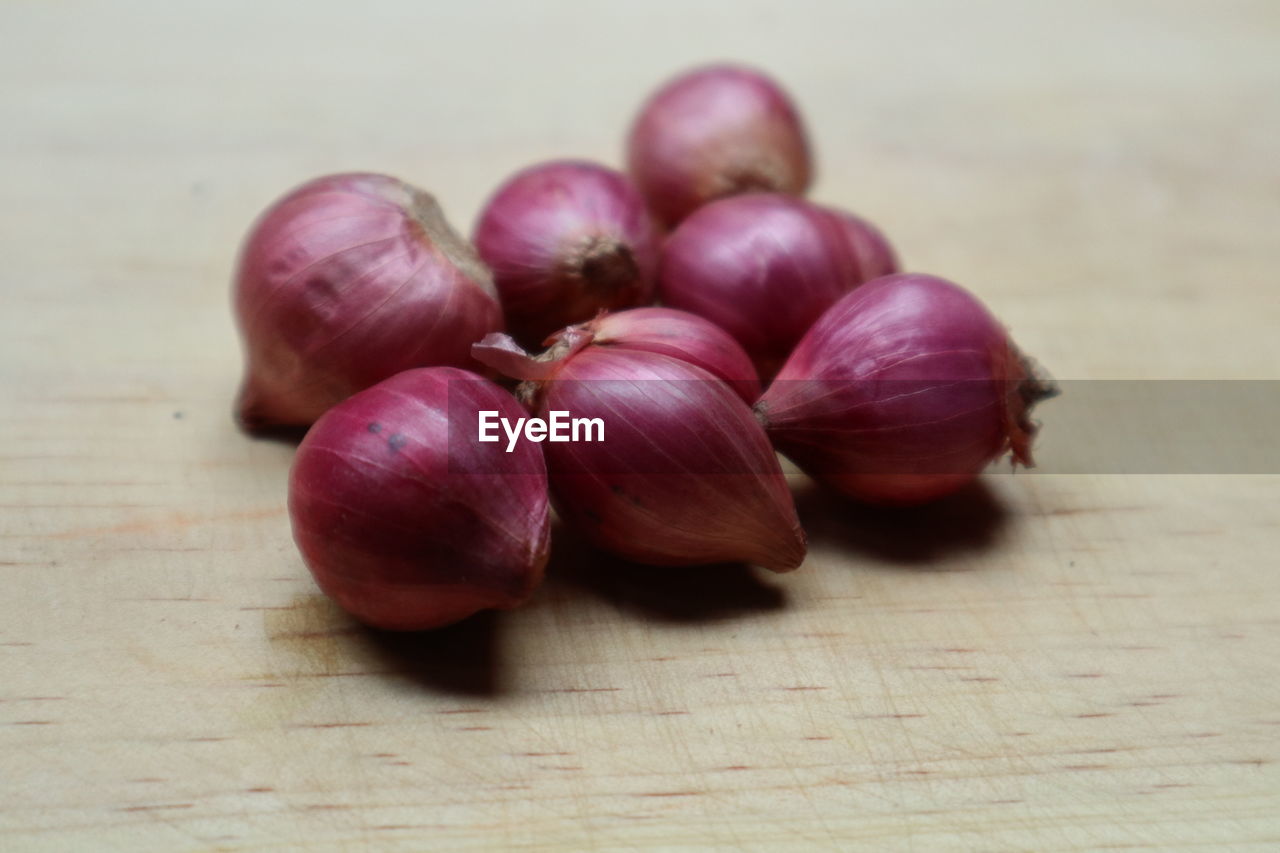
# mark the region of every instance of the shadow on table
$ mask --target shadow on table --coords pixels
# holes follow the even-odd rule
[[[503,667],[500,643],[502,614],[486,610],[451,626],[430,631],[398,632],[364,629],[362,638],[371,654],[396,675],[421,687],[437,691],[477,697],[495,697],[503,692],[502,674]]]
[[[397,677],[431,691],[481,697],[495,696],[503,692],[503,670],[500,645],[502,613],[483,612],[450,627],[420,632],[396,632],[373,629],[358,623],[321,593],[317,592],[299,596],[289,607],[266,611],[264,628],[273,647],[290,652],[293,662],[288,675],[306,678],[328,678],[372,674]]]
[[[266,628],[272,643],[295,651],[301,661],[297,675],[309,677],[345,676],[369,671],[400,678],[429,691],[475,697],[495,697],[505,692],[502,632],[508,614],[483,611],[453,626],[425,632],[390,632],[361,627],[319,592],[299,597],[291,607],[269,611]],[[553,548],[542,599],[570,609],[586,598],[599,600],[639,617],[670,623],[715,622],[779,610],[788,604],[783,583],[771,583],[764,570],[738,564],[662,568],[633,563],[596,549],[558,522],[553,528]],[[919,570],[942,569],[941,559],[958,552],[987,550],[997,545],[1010,514],[981,479],[951,497],[917,508],[867,507],[809,482],[797,491],[797,509],[812,546]]]
[[[873,557],[883,562],[921,570],[946,569],[931,563],[954,553],[986,550],[998,545],[1010,513],[985,483],[979,478],[957,493],[932,503],[915,507],[879,507],[862,504],[812,482],[797,490],[796,502],[802,525],[808,534],[811,548],[828,547],[850,554]]]
[[[570,607],[575,596],[588,595],[640,616],[671,622],[697,622],[721,620],[781,609],[787,603],[783,588],[760,579],[765,570],[757,570],[743,564],[723,564],[675,567],[650,566],[631,562],[594,548],[570,529],[558,523],[552,532],[553,550],[547,572],[547,584],[553,591],[566,590]]]
[[[256,428],[252,431],[245,431],[237,426],[237,430],[245,439],[285,445],[297,448],[308,431],[310,427],[294,426],[280,426],[276,425]]]

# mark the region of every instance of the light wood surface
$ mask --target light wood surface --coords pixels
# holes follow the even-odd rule
[[[235,247],[251,217],[279,192],[317,173],[353,169],[386,170],[431,189],[462,228],[505,174],[536,159],[573,154],[616,162],[629,113],[652,84],[690,63],[727,56],[768,67],[797,94],[822,157],[815,198],[848,206],[884,225],[912,269],[943,273],[975,289],[1060,379],[1274,378],[1280,375],[1280,60],[1280,8],[1272,3],[681,3],[119,4],[9,2],[0,7],[0,743],[0,850],[384,849],[983,849],[1274,848],[1280,844],[1280,476],[997,475],[956,501],[911,515],[868,512],[799,489],[813,554],[798,573],[606,571],[562,540],[547,584],[528,608],[423,637],[385,638],[358,629],[318,595],[290,540],[283,502],[290,447],[238,435],[228,415],[240,365],[226,294]],[[1052,402],[1043,410],[1046,470],[1054,447]]]

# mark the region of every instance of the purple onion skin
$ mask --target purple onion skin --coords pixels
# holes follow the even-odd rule
[[[324,177],[302,185],[270,206],[253,226],[240,252],[233,303],[246,354],[246,371],[237,405],[237,419],[246,430],[309,425],[331,406],[354,393],[409,368],[438,365],[471,367],[470,344],[502,326],[501,312],[490,275],[469,245],[449,227],[431,195],[385,175],[353,173]]]
[[[803,195],[811,182],[813,170],[811,150],[801,118],[790,98],[775,81],[755,70],[729,65],[714,65],[687,72],[666,83],[646,101],[630,129],[627,147],[628,170],[656,216],[670,228],[705,203],[739,193],[761,191]]]
[[[549,549],[549,504],[547,480],[540,445],[520,441],[509,455],[501,444],[475,443],[478,410],[495,410],[511,420],[527,415],[511,395],[485,379],[455,368],[428,368],[403,372],[336,405],[318,420],[300,444],[290,476],[289,507],[295,540],[320,588],[353,616],[370,625],[395,631],[442,627],[486,608],[508,609],[524,602],[541,580]]]
[[[553,161],[524,169],[499,188],[481,213],[473,238],[478,252],[493,272],[511,334],[527,346],[539,345],[549,334],[565,326],[589,320],[599,312],[647,304],[654,300],[659,247],[657,234],[641,196],[623,173],[585,161]]]
[[[826,207],[825,210],[839,221],[843,229],[851,251],[859,282],[864,282],[899,272],[900,266],[896,252],[883,233],[870,222],[853,214],[836,208]]]
[[[665,244],[659,276],[662,303],[704,317],[731,334],[753,359],[762,380],[773,376],[811,325],[826,309],[863,281],[863,264],[850,237],[856,228],[848,218],[800,199],[777,194],[748,194],[714,202],[698,210],[678,227]],[[860,239],[880,251],[870,231],[858,231]],[[867,269],[883,267],[884,260],[869,259]]]
[[[750,405],[760,397],[761,385],[751,360],[732,337],[714,324],[694,314],[666,307],[647,307],[606,314],[584,325],[596,345],[631,350],[651,352],[679,359],[700,368],[725,381]]]
[[[946,280],[927,275],[899,274],[875,279],[844,297],[814,324],[755,408],[775,446],[811,476],[867,503],[915,505],[951,494],[975,478],[987,464],[1010,450],[1016,462],[1031,466],[1030,443],[1036,427],[1026,417],[1037,396],[1035,381],[1004,328],[971,293]]]
[[[729,386],[691,364],[652,352],[628,351],[589,345],[566,360],[537,400],[537,411],[565,410],[578,417],[601,417],[606,425],[605,442],[545,444],[553,494],[559,513],[597,545],[636,562],[660,565],[685,565],[745,561],[782,573],[798,567],[805,556],[805,541],[785,478],[769,442],[750,410]]]

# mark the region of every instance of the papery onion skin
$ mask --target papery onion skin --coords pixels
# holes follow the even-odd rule
[[[868,221],[851,213],[832,207],[824,207],[826,211],[840,222],[850,249],[859,282],[864,282],[901,271],[896,251],[880,229]]]
[[[700,206],[712,200],[744,192],[759,191],[803,194],[811,182],[813,169],[811,151],[803,123],[793,102],[777,83],[759,71],[731,65],[714,65],[687,72],[666,83],[646,101],[630,129],[627,147],[628,170],[653,211],[669,228]]]
[[[900,274],[877,278],[844,297],[815,323],[755,408],[776,447],[811,476],[861,500],[877,504],[910,505],[931,501],[961,489],[992,461],[1009,451],[1015,463],[1032,466],[1031,443],[1037,427],[1028,417],[1031,405],[1054,392],[1044,381],[1036,377],[1003,328],[975,296],[952,282],[928,275]]]
[[[624,174],[590,162],[565,160],[539,164],[523,170],[502,185],[484,207],[473,236],[478,253],[493,272],[511,335],[527,345],[536,345],[553,332],[565,326],[586,321],[599,312],[647,304],[653,301],[659,250],[657,233],[642,197]]]
[[[549,497],[541,446],[521,441],[509,455],[501,445],[476,443],[477,411],[490,410],[512,420],[526,415],[511,395],[488,380],[455,368],[424,368],[403,372],[334,406],[317,421],[300,444],[290,475],[289,508],[295,540],[320,588],[356,618],[372,626],[394,630],[420,630],[448,625],[483,609],[509,609],[525,601],[542,578],[549,547]]]
[[[547,444],[546,449],[552,487],[560,513],[597,545],[636,562],[664,565],[687,565],[739,561],[754,563],[776,572],[792,571],[804,560],[805,544],[787,484],[766,437],[747,408],[728,387],[697,368],[667,356],[590,347],[570,360],[550,384],[539,410],[567,410],[576,416],[601,417],[610,431],[604,443]]]
[[[591,334],[594,345],[657,353],[679,359],[698,367],[725,381],[750,405],[760,397],[761,389],[760,382],[750,358],[730,335],[709,321],[687,312],[665,307],[646,307],[605,314],[583,325]]]
[[[694,212],[669,238],[664,248],[659,277],[663,304],[702,316],[729,332],[751,356],[763,380],[773,376],[814,321],[845,294],[866,280],[866,274],[895,266],[892,251],[876,230],[858,227],[862,220],[791,197],[777,194],[752,194],[716,201]]]
[[[521,390],[535,412],[568,411],[575,417],[603,419],[605,441],[546,444],[545,450],[552,491],[559,514],[598,546],[634,561],[658,565],[688,565],[744,561],[778,572],[791,571],[803,562],[806,546],[786,480],[763,431],[739,396],[726,383],[690,363],[658,353],[592,345],[579,336],[555,363],[539,362],[529,373],[541,372],[545,378],[526,383]],[[499,345],[495,334],[475,347],[480,361],[496,350],[493,367],[510,369],[510,348]]]
[[[502,326],[501,312],[490,276],[470,246],[449,227],[431,195],[386,175],[355,173],[323,177],[302,185],[270,206],[253,226],[241,250],[235,281],[234,307],[246,354],[246,370],[237,405],[237,420],[248,430],[308,425],[335,403],[405,369],[422,366],[472,366],[470,344]]]

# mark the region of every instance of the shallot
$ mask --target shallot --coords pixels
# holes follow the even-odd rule
[[[709,321],[687,312],[665,307],[647,307],[603,314],[583,326],[592,336],[592,343],[598,346],[652,352],[683,360],[727,382],[750,405],[760,396],[761,385],[750,358],[730,335]]]
[[[526,168],[508,181],[492,196],[479,218],[474,237],[477,251],[493,272],[511,335],[530,345],[540,344],[547,335],[565,326],[587,320],[599,312],[646,304],[653,300],[658,253],[657,235],[641,196],[624,175],[606,167],[583,161],[555,161]]]
[[[511,395],[489,381],[454,367],[412,369],[360,392],[328,410],[309,431],[299,447],[290,476],[289,507],[295,540],[320,588],[355,617],[376,627],[400,630],[432,628],[452,623],[483,609],[513,607],[525,601],[541,579],[549,550],[549,504],[546,474],[540,446],[523,441],[510,450],[477,441],[476,424],[481,411],[518,419],[524,413]]]
[[[603,442],[547,443],[545,451],[553,495],[560,514],[599,546],[639,563],[686,565],[734,561],[752,562],[778,572],[796,568],[804,558],[806,544],[785,479],[767,437],[738,393],[714,374],[682,359],[654,351],[596,344],[594,330],[581,325],[564,331],[542,357],[527,356],[507,335],[493,334],[474,347],[476,358],[511,376],[526,380],[519,391],[536,415],[559,411],[602,421]]]
[[[995,459],[1008,452],[1016,464],[1032,466],[1031,444],[1038,427],[1028,416],[1035,403],[1056,392],[1012,343],[1005,329],[974,296],[954,283],[928,275],[902,274],[878,278],[845,296],[815,323],[755,407],[776,447],[814,478],[867,502],[904,505],[923,503],[957,491]]]
[[[896,258],[884,237],[869,224],[849,214],[785,195],[760,193],[719,200],[699,209],[679,226],[665,244],[660,273],[660,291],[664,304],[703,316],[729,332],[751,356],[764,380],[772,377],[816,318],[845,294],[864,281],[896,270]]]
[[[472,366],[469,345],[502,326],[501,311],[489,273],[469,245],[448,224],[432,196],[396,179],[379,174],[342,174],[312,180],[278,200],[256,222],[242,247],[235,284],[235,310],[246,353],[246,370],[237,405],[238,420],[247,429],[308,425],[335,403],[400,371],[417,366]]]
[[[663,85],[642,107],[628,136],[627,153],[629,171],[654,212],[667,226],[673,226],[703,203],[748,191],[773,191],[801,195],[808,188],[813,170],[810,149],[802,121],[792,101],[775,81],[755,70],[729,65],[716,65],[690,71]]]

